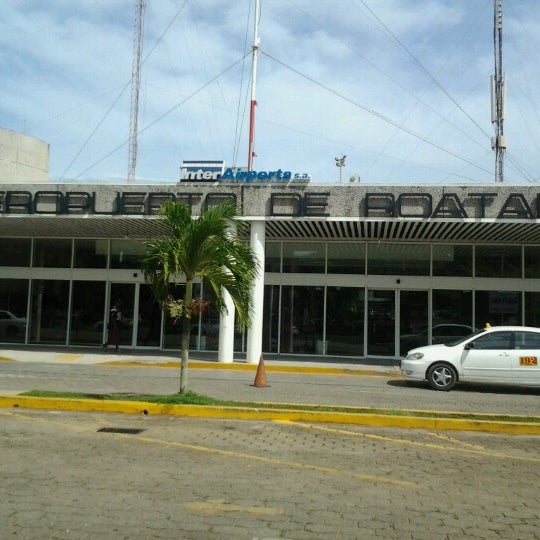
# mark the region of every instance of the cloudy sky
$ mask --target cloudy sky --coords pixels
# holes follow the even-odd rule
[[[489,78],[494,70],[493,27],[493,0],[262,0],[256,96],[257,100],[254,170],[286,170],[310,173],[315,182],[331,183],[340,181],[334,158],[346,155],[341,181],[357,175],[363,184],[494,183],[494,157],[490,147],[491,125]],[[1,0],[0,53],[2,80],[0,87],[0,127],[20,131],[50,143],[50,178],[62,182],[126,182],[128,167],[134,27],[137,0]],[[181,160],[223,160],[230,165],[246,165],[248,152],[249,96],[254,0],[146,0],[139,106],[137,181],[141,183],[177,182]],[[508,141],[504,181],[523,184],[540,181],[540,59],[540,2],[536,0],[504,0],[503,63],[508,82],[504,131]]]

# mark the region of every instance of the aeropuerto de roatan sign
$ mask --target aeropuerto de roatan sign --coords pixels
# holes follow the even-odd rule
[[[87,189],[71,190],[72,185],[54,186],[58,189],[43,189],[43,184],[29,186],[25,184],[11,185],[0,191],[0,215],[137,215],[146,216],[155,215],[166,200],[176,200],[186,203],[196,213],[203,207],[227,201],[235,202],[244,216],[309,217],[408,218],[421,219],[509,219],[532,220],[540,219],[540,191],[509,186],[502,190],[475,187],[454,189],[429,186],[420,192],[406,187],[385,188],[370,186],[339,186],[307,184],[280,186],[222,183],[218,186],[194,184],[161,185],[159,191],[153,186],[83,186]]]

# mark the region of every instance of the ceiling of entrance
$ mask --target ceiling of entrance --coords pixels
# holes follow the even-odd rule
[[[394,219],[377,220],[313,219],[287,219],[267,218],[266,223],[266,240],[331,239],[430,241],[521,243],[540,244],[540,222],[507,221],[503,222],[485,221],[450,221],[446,220],[430,221]],[[139,216],[126,217],[96,216],[17,216],[5,215],[0,217],[0,236],[9,237],[137,238],[142,239],[160,236],[163,230],[159,220],[153,217]]]

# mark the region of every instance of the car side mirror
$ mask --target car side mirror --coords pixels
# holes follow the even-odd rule
[[[469,342],[471,343],[467,343],[464,348],[466,350],[474,349],[474,342]]]

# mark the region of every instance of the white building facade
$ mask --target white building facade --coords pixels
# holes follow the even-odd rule
[[[156,304],[139,266],[145,241],[161,234],[157,212],[165,200],[172,199],[186,203],[196,216],[205,206],[233,200],[250,228],[249,241],[264,268],[253,290],[255,310],[252,329],[245,333],[235,331],[232,316],[219,315],[201,284],[196,292],[210,302],[210,308],[193,321],[191,349],[217,352],[219,361],[227,362],[241,356],[256,364],[262,352],[301,358],[333,356],[349,360],[362,357],[398,358],[415,345],[451,340],[469,329],[506,323],[540,326],[540,187],[507,185],[439,186],[324,185],[286,179],[267,181],[265,177],[227,182],[207,181],[160,185],[73,185],[5,184],[0,191],[0,343],[99,347],[105,338],[107,314],[112,302],[121,300],[123,316],[120,346],[130,348],[179,349],[179,329]],[[171,294],[181,296],[184,285],[171,283]]]

